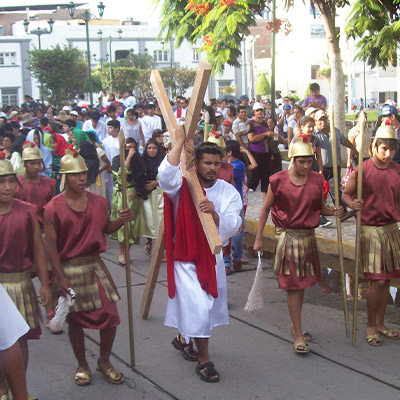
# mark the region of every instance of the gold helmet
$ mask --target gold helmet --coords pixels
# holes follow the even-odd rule
[[[16,175],[16,173],[10,161],[6,159],[5,154],[4,152],[0,151],[0,176],[12,175]]]
[[[291,160],[295,157],[305,157],[314,156],[314,154],[311,143],[309,143],[307,138],[303,135],[299,135],[301,136],[296,137],[296,141],[291,143],[290,144],[288,154],[289,159]]]
[[[65,184],[65,180],[66,174],[72,174],[84,172],[89,171],[84,160],[78,153],[76,150],[72,149],[65,150],[65,155],[61,158],[60,165],[60,172],[62,175],[60,186],[60,192],[64,189]]]
[[[226,147],[225,142],[222,136],[217,132],[211,131],[209,136],[208,137],[207,141],[216,144],[223,149]]]
[[[395,128],[392,126],[383,124],[378,128],[376,132],[375,139],[393,139],[398,140],[397,134]]]
[[[23,143],[22,161],[38,160],[42,160],[42,155],[40,149],[37,147],[35,147],[34,143],[27,141]]]

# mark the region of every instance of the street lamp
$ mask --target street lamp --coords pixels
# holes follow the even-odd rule
[[[249,66],[251,67],[250,71],[251,83],[251,95],[254,99],[255,97],[254,78],[254,53],[254,49],[255,41],[259,39],[260,37],[260,35],[258,33],[257,35],[253,37],[251,34],[249,37],[249,43],[251,47],[250,49],[251,53],[251,58],[249,62]]]
[[[37,35],[38,37],[38,48],[40,52],[41,50],[41,35],[47,34],[51,34],[53,30],[54,21],[50,18],[47,22],[49,26],[49,31],[47,28],[43,29],[40,28],[40,27],[29,32],[28,29],[30,23],[28,19],[25,19],[23,23],[24,27],[26,33],[29,34]],[[42,104],[44,103],[43,90],[43,84],[44,83],[40,82],[40,95]]]
[[[121,40],[122,30],[120,29],[117,30],[118,36],[118,38],[114,38],[110,36],[109,37],[109,47],[110,67],[110,78],[111,94],[113,91],[113,80],[112,61],[112,41],[115,40]],[[99,29],[97,33],[99,37],[100,42],[102,40],[102,36],[103,32],[100,30]]]
[[[105,7],[102,2],[99,3],[98,8],[99,17],[95,16],[96,15],[90,13],[87,9],[82,13],[74,16],[76,5],[71,1],[67,7],[67,8],[72,19],[82,19],[85,21],[86,31],[87,54],[88,66],[89,89],[90,93],[90,103],[93,108],[93,94],[91,70],[90,46],[89,39],[89,29],[88,24],[91,19],[99,20],[103,17]]]

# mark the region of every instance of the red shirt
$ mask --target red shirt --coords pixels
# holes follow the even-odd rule
[[[108,220],[108,204],[106,199],[90,192],[86,192],[88,200],[86,211],[80,212],[75,211],[68,205],[63,193],[56,196],[44,207],[45,213],[48,218],[53,225],[57,234],[57,248],[61,261],[77,257],[96,255],[106,251],[107,246],[105,236],[103,232]]]
[[[400,165],[396,164],[395,162],[391,161],[386,169],[378,169],[370,158],[363,163],[362,197],[364,201],[363,208],[361,214],[361,225],[382,226],[395,223],[400,220],[398,205],[400,185]],[[356,181],[358,174],[358,167],[355,168],[356,176]]]
[[[270,186],[275,198],[274,204],[271,209],[271,215],[274,225],[278,227],[293,229],[312,229],[319,226],[319,220],[322,203],[324,176],[313,171],[309,171],[307,181],[304,185],[298,186],[291,182],[288,171],[284,170],[276,173],[270,177]]]
[[[14,198],[11,210],[6,214],[0,216],[0,272],[10,273],[11,272],[20,272],[29,269],[32,265],[34,261],[34,225],[37,218],[35,206]]]
[[[227,162],[223,161],[221,164],[221,167],[218,173],[218,179],[221,179],[231,184],[234,178],[234,170],[233,165]]]
[[[44,211],[43,207],[51,200],[55,193],[55,189],[56,181],[48,177],[40,176],[40,180],[38,183],[34,183],[27,181],[22,175],[17,177],[22,187],[22,190],[17,184],[17,189],[14,197],[21,200],[28,202],[35,206],[37,210],[37,214],[39,222],[41,228],[43,228],[43,215]]]

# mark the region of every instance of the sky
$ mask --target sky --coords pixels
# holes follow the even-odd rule
[[[110,19],[117,19],[124,20],[131,17],[136,21],[149,22],[149,24],[157,24],[159,19],[159,5],[156,11],[154,11],[154,7],[153,0],[103,0],[103,4],[105,5],[105,10],[103,18]],[[57,3],[65,4],[70,2],[72,0],[13,0],[12,5],[47,4],[59,4]],[[79,2],[83,2],[87,2],[93,13],[97,14],[97,6],[100,2],[97,0],[83,0]],[[76,3],[80,0],[75,0]]]

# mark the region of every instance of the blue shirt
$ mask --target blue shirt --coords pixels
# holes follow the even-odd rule
[[[242,198],[243,198],[243,183],[245,175],[245,166],[243,162],[239,160],[236,160],[229,163],[232,164],[234,168],[234,177],[235,187],[239,193]]]

